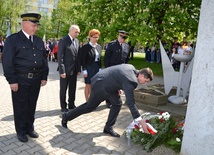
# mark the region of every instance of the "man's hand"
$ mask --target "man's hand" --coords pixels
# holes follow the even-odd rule
[[[61,79],[62,78],[66,78],[66,74],[64,73],[65,74],[60,74]]]
[[[148,130],[148,126],[145,121],[141,120],[140,119],[139,123],[143,129],[143,130],[145,133],[150,134],[150,132]]]
[[[41,86],[42,86],[46,85],[47,81],[45,80],[41,80]]]
[[[15,84],[10,84],[10,87],[12,91],[17,92],[18,90],[18,83],[13,83]]]

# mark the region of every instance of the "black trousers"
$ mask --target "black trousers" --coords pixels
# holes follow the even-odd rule
[[[26,77],[19,76],[18,79],[18,90],[17,92],[13,92],[12,90],[12,98],[14,115],[15,127],[17,133],[20,134],[24,134],[27,132],[29,132],[34,131],[34,127],[33,125],[35,118],[34,119],[35,114],[36,106],[39,93],[41,84],[41,78],[40,76],[35,78],[29,79]]]
[[[77,79],[77,75],[75,72],[73,75],[72,75],[67,76],[66,74],[66,78],[61,78],[60,76],[60,104],[62,109],[67,108],[66,96],[67,88],[68,90],[68,108],[71,109],[72,109],[75,104],[74,101],[75,101],[76,85]]]
[[[89,96],[88,102],[83,104],[76,108],[66,113],[66,117],[68,120],[72,120],[81,115],[84,114],[91,112],[96,109],[96,107],[100,105],[101,102],[107,99],[111,102],[112,106],[110,109],[107,121],[105,127],[106,128],[112,128],[112,127],[115,123],[119,113],[121,109],[122,104],[119,99],[118,95],[118,91],[110,92],[105,91],[105,87],[103,86],[102,81],[98,81],[95,85],[92,85],[90,97]],[[98,119],[100,118],[95,118]]]

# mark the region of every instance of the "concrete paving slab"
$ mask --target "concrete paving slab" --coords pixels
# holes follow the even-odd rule
[[[138,155],[148,155],[153,153],[148,153],[142,150],[142,146],[137,145],[132,143],[128,146],[126,137],[114,138],[103,133],[103,128],[107,119],[109,109],[105,107],[104,101],[94,112],[83,115],[68,123],[68,129],[63,128],[61,125],[61,115],[59,99],[59,75],[56,69],[58,64],[54,62],[49,62],[50,72],[47,85],[41,88],[36,111],[35,129],[40,135],[38,139],[29,138],[28,143],[23,143],[19,142],[16,136],[13,119],[13,111],[10,90],[9,86],[3,75],[2,66],[0,63],[0,106],[1,104],[0,113],[0,155],[11,155],[15,154],[26,155],[30,155],[34,154],[39,155],[71,155],[86,154],[84,155],[97,154]],[[129,124],[132,120],[132,117],[126,105],[123,105],[117,121],[115,125],[115,131],[122,135]],[[79,75],[77,84],[76,101],[77,106],[85,102],[84,93],[84,80],[82,75]],[[140,108],[141,113],[147,112],[148,108]],[[168,155],[175,153],[168,151]]]

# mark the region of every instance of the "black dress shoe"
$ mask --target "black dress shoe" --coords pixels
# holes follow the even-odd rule
[[[64,113],[62,114],[62,118],[61,125],[65,128],[67,128],[67,124],[68,120],[66,118],[66,113]]]
[[[103,130],[104,133],[109,134],[114,137],[119,137],[121,136],[112,129],[108,129],[104,128],[104,132]]]
[[[74,106],[69,107],[69,110],[75,109],[76,108],[75,104]]]
[[[28,135],[32,138],[38,138],[39,136],[39,134],[37,132],[33,131],[29,132],[27,132],[27,136]]]
[[[68,112],[68,109],[67,108],[63,108],[62,107],[61,112]]]
[[[17,134],[17,137],[20,142],[27,142],[28,140],[27,136],[25,135],[27,134]]]

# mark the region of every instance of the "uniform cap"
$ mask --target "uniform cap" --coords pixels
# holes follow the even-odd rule
[[[129,33],[123,30],[119,30],[118,32],[121,38],[122,37],[124,39],[126,39],[128,37]]]
[[[40,25],[39,21],[41,17],[41,15],[36,13],[26,13],[21,15],[22,21],[30,21],[38,25]]]

